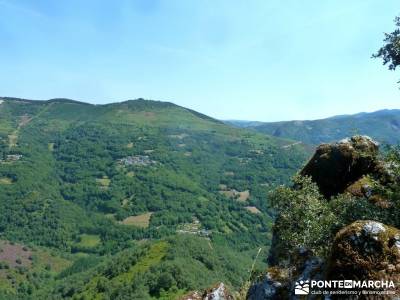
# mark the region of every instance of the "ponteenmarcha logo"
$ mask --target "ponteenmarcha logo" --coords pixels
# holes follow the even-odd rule
[[[325,290],[327,293],[331,293],[329,291],[341,289],[345,291],[353,290],[364,291],[371,293],[372,290],[379,291],[385,290],[389,291],[395,289],[395,285],[393,281],[383,280],[368,280],[364,281],[342,280],[330,280],[326,281],[322,280],[300,280],[295,282],[295,295],[302,295],[315,294],[319,289],[320,293]],[[353,292],[351,291],[346,293],[349,294]]]
[[[300,280],[295,283],[295,295],[308,295],[309,293],[310,287],[309,280]]]

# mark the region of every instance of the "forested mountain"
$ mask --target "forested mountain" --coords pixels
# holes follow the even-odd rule
[[[154,298],[173,299],[187,291],[205,287],[221,280],[236,290],[249,275],[248,271],[259,247],[266,251],[270,243],[272,219],[268,210],[267,192],[275,186],[286,182],[305,161],[310,152],[304,146],[282,139],[243,129],[231,127],[204,115],[170,103],[140,99],[104,105],[93,105],[66,99],[42,101],[8,98],[0,98],[0,299],[59,299],[63,298],[88,299],[141,299]],[[266,262],[259,261],[260,268]]]
[[[395,144],[400,143],[400,109],[394,110],[382,110],[370,113],[360,113],[353,115],[346,115],[336,116],[324,119],[316,120],[273,122],[230,121],[228,123],[239,127],[253,129],[257,131],[278,137],[287,138],[313,145],[335,141],[357,134],[367,135],[382,143]]]

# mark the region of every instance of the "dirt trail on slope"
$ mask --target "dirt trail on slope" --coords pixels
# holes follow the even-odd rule
[[[49,109],[53,104],[54,103],[50,103],[50,104],[46,106],[35,115],[32,117],[31,118],[27,115],[25,115],[21,116],[21,119],[16,129],[9,135],[8,134],[9,142],[9,148],[12,148],[17,146],[18,139],[19,135],[21,129],[33,120],[41,115]]]

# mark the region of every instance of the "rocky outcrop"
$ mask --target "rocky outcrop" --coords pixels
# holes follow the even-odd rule
[[[233,300],[234,298],[223,283],[220,283],[216,285],[204,291],[205,292],[194,291],[182,297],[180,300]]]
[[[312,279],[317,280],[323,279],[324,261],[320,258],[316,257],[312,252],[301,247],[293,256],[290,264],[288,268],[277,266],[270,267],[267,272],[256,281],[249,289],[247,295],[247,300],[271,300],[292,299],[296,299],[291,291],[294,291],[294,283],[298,281],[303,281]]]
[[[302,170],[300,174],[304,176],[310,176],[318,186],[322,194],[328,198],[343,192],[347,187],[359,179],[364,175],[376,172],[378,164],[377,156],[378,152],[378,144],[370,138],[366,136],[354,136],[354,137],[346,139],[334,144],[323,144],[318,147],[314,155]]]
[[[182,300],[203,300],[202,295],[199,291],[193,291],[179,299]]]
[[[349,206],[344,207],[350,210],[343,219],[338,219],[330,224],[332,229],[327,235],[327,242],[328,248],[322,252],[318,252],[322,257],[317,257],[310,251],[306,249],[286,249],[288,244],[280,243],[281,234],[285,234],[285,230],[280,223],[279,214],[276,220],[269,259],[270,266],[266,273],[253,283],[247,293],[247,299],[251,300],[284,299],[299,299],[294,293],[295,282],[305,282],[312,280],[394,281],[399,296],[400,294],[400,230],[377,221],[378,220],[391,224],[398,225],[398,214],[394,210],[399,208],[400,165],[396,160],[388,162],[381,160],[378,154],[378,144],[368,137],[364,136],[355,136],[333,144],[324,144],[318,147],[314,155],[301,171],[300,175],[311,177],[323,196],[328,200],[333,196],[341,194],[350,194],[355,202],[349,201]],[[330,207],[329,213],[336,212],[341,208],[334,206],[340,203],[345,206],[349,197],[341,197],[332,202],[321,202]],[[364,202],[360,202],[360,206],[354,205],[361,198],[366,199],[377,206],[375,214],[374,206],[363,207]],[[299,182],[290,189],[299,191],[303,188]],[[367,215],[377,220],[356,220]],[[348,224],[352,223],[337,231],[337,224]],[[306,299],[321,299],[317,296],[309,294]],[[361,212],[354,212],[354,219],[351,209],[361,209]],[[289,251],[291,255],[279,255]],[[363,297],[356,299],[379,299]],[[320,220],[325,219],[322,215]]]
[[[333,244],[331,257],[329,261],[328,276],[329,279],[366,280],[391,280],[395,282],[400,282],[400,230],[375,221],[357,221],[340,230],[336,235]]]
[[[219,284],[205,291],[203,295],[203,299],[206,300],[232,300],[234,299],[224,284],[225,283],[219,283]]]
[[[290,284],[290,279],[288,275],[288,270],[282,269],[277,268],[279,267],[273,267],[268,270],[268,272],[259,278],[249,289],[247,293],[247,300],[257,300],[272,299],[270,300],[288,299],[287,291]]]
[[[344,192],[356,197],[363,197],[368,199],[372,203],[379,207],[387,209],[391,207],[391,204],[385,192],[385,186],[380,182],[372,178],[368,175],[365,175],[355,182],[346,188]]]

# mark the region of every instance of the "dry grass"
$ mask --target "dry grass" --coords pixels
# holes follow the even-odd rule
[[[11,185],[13,183],[11,179],[6,177],[2,177],[4,178],[0,178],[0,185]]]
[[[227,189],[226,185],[220,185],[220,189],[222,189],[218,192],[220,193],[226,196],[226,197],[236,199],[237,201],[244,202],[248,200],[250,196],[250,194],[249,190],[247,190],[240,192],[234,189],[227,190]]]
[[[0,261],[5,262],[11,267],[23,266],[27,266],[25,267],[31,266],[32,262],[31,262],[30,258],[32,255],[32,251],[27,248],[19,244],[11,244],[10,242],[6,241],[0,241]]]
[[[246,209],[252,213],[256,214],[260,214],[261,212],[257,207],[253,206],[246,206],[245,209]]]
[[[133,225],[138,227],[147,228],[149,225],[151,216],[153,213],[151,212],[140,215],[128,217],[121,222],[119,223],[126,225]]]
[[[250,196],[250,194],[249,190],[246,190],[238,193],[239,195],[238,200],[241,201],[247,201]]]

